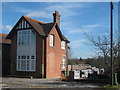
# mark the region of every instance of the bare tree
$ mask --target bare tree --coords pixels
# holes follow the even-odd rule
[[[100,35],[102,36],[99,35],[95,37],[91,36],[93,35],[88,35],[86,32],[85,35],[89,41],[90,41],[93,46],[95,46],[95,51],[96,49],[97,53],[98,56],[103,58],[104,59],[100,61],[103,61],[104,65],[105,63],[104,68],[109,69],[110,69],[110,49],[111,51],[110,44],[110,39],[108,35]],[[118,45],[117,40],[118,39],[114,38],[113,47],[113,54],[114,66],[114,70],[118,68]]]

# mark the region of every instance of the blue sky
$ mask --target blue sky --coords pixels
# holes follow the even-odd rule
[[[52,12],[53,14],[56,9],[61,15],[61,17],[60,24],[62,33],[72,42],[68,45],[71,47],[71,51],[73,56],[74,57],[80,58],[79,57],[85,58],[92,57],[94,56],[94,52],[95,50],[93,46],[89,45],[86,45],[90,42],[89,41],[84,34],[84,32],[91,34],[95,37],[98,35],[102,35],[109,34],[109,26],[110,16],[109,18],[110,10],[110,6],[108,2],[66,2],[24,2],[3,2],[2,5],[2,33],[9,33],[11,29],[16,23],[22,15],[28,16],[35,19],[45,22],[52,22],[53,20]],[[117,2],[115,3],[114,4],[114,30],[117,31],[118,29],[118,6]]]

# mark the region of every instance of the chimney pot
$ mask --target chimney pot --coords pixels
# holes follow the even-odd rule
[[[60,16],[61,16],[58,11],[55,11],[55,13],[53,13],[53,19],[54,23],[57,23],[60,28]]]
[[[55,13],[58,13],[58,11],[55,11]]]

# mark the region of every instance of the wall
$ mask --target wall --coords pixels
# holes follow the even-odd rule
[[[16,58],[17,52],[16,54],[17,48],[17,34],[15,32],[13,38],[12,36],[11,45],[11,66],[10,64],[11,68],[11,73],[12,75],[16,75]]]
[[[56,29],[57,28],[53,28],[53,29],[50,33],[50,34],[48,35],[53,34],[55,39],[54,43],[54,47],[50,47],[49,44],[49,35],[47,38],[46,49],[46,56],[47,54],[46,61],[46,77],[49,78],[59,78],[61,73],[61,69],[62,70],[60,65],[62,64],[62,57],[65,56],[66,56],[66,49],[61,49],[61,40]]]
[[[45,68],[43,67],[42,67],[44,59],[44,52],[43,54],[44,50],[44,38],[39,36],[40,35],[36,34],[36,77],[44,77],[44,72],[41,71]]]
[[[2,76],[5,76],[10,75],[10,65],[11,61],[10,63],[11,53],[11,44],[2,44]],[[1,45],[1,44],[0,43],[0,45]]]

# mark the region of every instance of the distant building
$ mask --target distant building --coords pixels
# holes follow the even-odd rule
[[[105,69],[101,69],[94,67],[90,66],[92,65],[86,64],[79,64],[77,65],[68,65],[68,71],[74,71],[74,72],[78,71],[76,72],[80,71],[81,77],[79,78],[87,78],[89,74],[93,74],[95,71],[98,75],[99,74],[102,72],[103,74],[104,70]]]
[[[0,40],[0,46],[2,46],[2,76],[5,76],[10,75],[10,68],[11,60],[10,62],[11,52],[11,40],[6,39],[7,35],[8,34],[4,34],[0,33],[0,38],[1,36],[2,40]]]
[[[11,74],[23,77],[30,76],[34,77],[47,78],[55,78],[60,77],[61,73],[61,71],[63,71],[67,70],[67,55],[68,45],[67,45],[69,42],[65,36],[62,33],[60,29],[60,15],[56,10],[54,14],[53,12],[53,22],[49,23],[45,23],[31,18],[26,16],[22,16],[10,32],[6,38],[11,40]]]

